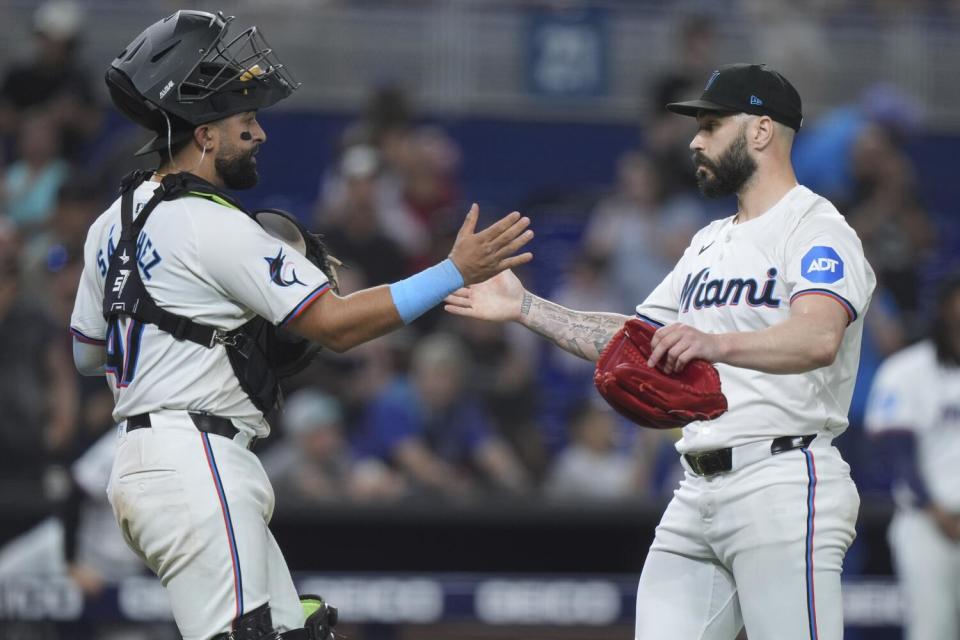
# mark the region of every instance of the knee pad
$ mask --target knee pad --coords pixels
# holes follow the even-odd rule
[[[333,630],[338,620],[338,612],[337,608],[326,603],[321,597],[314,595],[301,595],[300,599],[306,618],[303,628],[290,630],[279,635],[282,640],[334,640],[335,636]]]
[[[276,640],[280,637],[273,627],[269,603],[265,603],[239,617],[235,622],[232,631],[214,636],[213,640]]]

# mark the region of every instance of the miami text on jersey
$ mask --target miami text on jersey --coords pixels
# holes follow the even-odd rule
[[[770,268],[767,272],[767,277],[762,287],[754,278],[709,279],[709,267],[705,267],[695,274],[687,274],[681,293],[680,306],[681,312],[688,312],[691,305],[696,309],[740,304],[741,297],[745,297],[747,304],[754,307],[763,306],[774,308],[780,307],[780,299],[773,296],[776,284],[777,268]]]

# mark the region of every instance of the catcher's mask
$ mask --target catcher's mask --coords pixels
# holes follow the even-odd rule
[[[113,102],[127,118],[157,134],[156,138],[138,151],[136,155],[159,151],[190,137],[195,127],[239,113],[266,108],[289,96],[299,85],[272,50],[256,26],[251,26],[228,40],[227,33],[233,17],[192,10],[181,10],[147,28],[120,53],[107,70],[105,79]]]

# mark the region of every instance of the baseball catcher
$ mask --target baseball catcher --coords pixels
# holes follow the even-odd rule
[[[90,227],[84,249],[84,266],[71,319],[75,365],[83,375],[103,376],[112,393],[118,442],[107,492],[124,540],[163,582],[180,635],[189,640],[332,640],[337,611],[319,597],[299,595],[282,553],[269,528],[276,496],[252,447],[271,432],[267,414],[280,406],[279,380],[304,366],[319,347],[342,352],[411,323],[455,290],[532,259],[531,253],[515,255],[532,237],[528,219],[515,212],[478,231],[479,207],[472,206],[446,260],[398,282],[339,295],[333,263],[318,240],[282,210],[250,210],[233,194],[258,184],[258,149],[268,140],[257,114],[287,97],[299,86],[255,25],[231,34],[232,17],[184,9],[146,28],[111,63],[105,78],[114,105],[126,117],[155,135],[140,152],[160,155],[156,171],[131,173],[123,182],[119,197]]]

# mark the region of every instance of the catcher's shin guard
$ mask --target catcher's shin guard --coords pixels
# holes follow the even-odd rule
[[[273,627],[269,603],[266,603],[244,614],[236,620],[232,631],[214,636],[213,640],[276,640],[280,637]]]
[[[335,636],[333,630],[338,620],[338,612],[337,608],[326,603],[321,597],[314,595],[301,595],[300,599],[306,618],[304,628],[287,631],[280,635],[281,640],[334,640]]]

